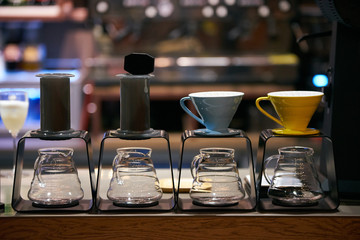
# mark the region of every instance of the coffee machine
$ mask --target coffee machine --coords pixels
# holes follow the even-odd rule
[[[360,167],[360,157],[356,150],[359,142],[356,130],[358,122],[360,101],[357,95],[360,83],[357,78],[358,74],[358,67],[360,64],[360,20],[357,15],[360,9],[360,2],[352,0],[317,0],[318,5],[326,17],[333,21],[330,60],[328,71],[329,82],[328,86],[324,89],[326,102],[323,128],[323,132],[328,135],[333,139],[336,171],[338,182],[339,195],[341,200],[360,200],[360,176],[357,171]]]
[[[295,55],[290,53],[291,45],[291,29],[289,25],[290,20],[296,16],[296,0],[273,0],[269,1],[257,0],[248,1],[244,0],[209,1],[205,0],[158,0],[150,1],[128,0],[124,1],[108,0],[89,0],[89,14],[94,26],[98,46],[104,57],[100,64],[96,59],[88,64],[91,68],[108,67],[112,64],[106,62],[106,58],[118,59],[132,52],[146,52],[156,57],[156,81],[168,83],[205,83],[259,83],[293,84],[297,79],[298,59]]]

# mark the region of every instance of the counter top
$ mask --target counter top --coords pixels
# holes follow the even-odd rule
[[[263,213],[254,212],[233,214],[219,213],[208,213],[204,214],[194,213],[181,213],[175,212],[155,214],[82,214],[60,215],[41,215],[18,214],[14,217],[0,217],[0,239],[7,239],[125,239],[252,239],[360,239],[360,217],[353,212],[359,213],[359,206],[340,206],[339,211],[335,213],[310,214],[296,213],[289,214]]]
[[[11,209],[9,188],[4,187],[10,180],[2,178],[2,201],[6,202],[5,212],[0,214],[0,239],[121,239],[166,239],[188,239],[192,238],[201,239],[323,239],[360,239],[360,205],[350,205],[342,203],[336,211],[326,212],[273,212],[243,211],[231,212],[219,211],[195,212],[176,210],[161,212],[115,212],[107,213],[95,211],[87,213],[56,214],[36,213],[17,213]]]

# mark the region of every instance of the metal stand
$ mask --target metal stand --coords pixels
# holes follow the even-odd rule
[[[95,185],[95,177],[94,168],[92,160],[91,141],[89,133],[81,130],[77,131],[71,130],[73,131],[54,133],[47,133],[40,131],[29,131],[19,140],[17,150],[14,179],[12,201],[12,206],[15,211],[22,212],[63,212],[88,212],[94,207]],[[50,143],[51,146],[65,145],[73,147],[74,146],[81,146],[85,151],[87,157],[88,175],[80,180],[84,191],[84,198],[75,206],[40,207],[33,206],[32,201],[25,196],[30,186],[30,182],[24,183],[22,179],[26,177],[23,168],[28,170],[33,169],[34,163],[37,156],[37,150],[42,147],[48,147]],[[74,159],[76,159],[76,155],[74,153]]]
[[[186,130],[182,135],[181,155],[178,170],[179,174],[178,179],[177,198],[177,202],[180,209],[185,211],[189,211],[193,210],[198,211],[204,210],[207,211],[216,210],[235,211],[254,210],[256,206],[256,194],[254,173],[252,148],[250,139],[247,137],[246,133],[241,130],[229,129],[232,134],[222,135],[210,135],[198,134],[193,130]],[[181,183],[185,180],[187,175],[189,176],[190,171],[189,167],[193,157],[199,153],[199,149],[204,147],[223,147],[235,149],[235,158],[237,162],[240,176],[245,190],[245,197],[236,204],[229,206],[215,206],[195,205],[189,195],[189,189],[184,189]],[[189,141],[189,147],[184,147]],[[182,178],[182,172],[185,177]]]
[[[138,132],[131,132],[116,130],[111,130],[106,132],[102,140],[99,157],[98,173],[96,193],[96,206],[98,210],[103,211],[165,211],[172,210],[175,206],[175,190],[173,172],[171,155],[169,137],[168,133],[163,130],[155,130],[151,129],[142,133]],[[161,176],[157,173],[160,183],[164,180],[168,180],[170,188],[164,189],[163,187],[163,195],[158,204],[149,206],[122,206],[113,204],[113,202],[107,198],[106,191],[101,191],[102,188],[108,189],[110,180],[109,178],[109,174],[105,174],[106,170],[111,171],[111,165],[116,152],[116,149],[120,147],[134,146],[149,147],[153,149],[152,158],[155,167],[161,165],[157,159],[162,158],[169,158],[168,167],[169,171],[165,171],[164,175]],[[156,139],[160,140],[162,139],[166,141],[166,147],[168,151],[168,156],[161,156],[161,155],[163,149],[157,149],[161,144],[152,140]],[[103,167],[104,164],[107,167]]]
[[[280,211],[289,211],[287,210],[298,211],[308,210],[315,211],[323,211],[336,210],[339,204],[335,168],[332,140],[329,137],[322,134],[302,136],[297,136],[275,135],[270,128],[262,131],[259,138],[259,145],[258,149],[256,169],[258,197],[258,210],[271,211],[271,210]],[[321,186],[326,196],[315,206],[282,206],[273,204],[271,199],[267,196],[268,186],[269,186],[264,177],[264,162],[269,156],[278,154],[276,149],[287,146],[304,146],[313,148],[315,152],[314,159],[314,164],[317,169]]]

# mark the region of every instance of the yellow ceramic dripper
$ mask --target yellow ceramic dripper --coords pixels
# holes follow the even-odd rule
[[[277,92],[273,92],[269,93],[266,97],[260,97],[256,99],[256,107],[266,116],[285,128],[273,129],[272,131],[277,134],[290,135],[310,135],[319,133],[319,129],[307,128],[309,123],[319,104],[323,95],[325,95],[321,92],[313,91],[281,91]],[[264,101],[262,100],[267,100],[271,102],[276,112],[280,119],[274,117],[264,110],[260,105],[260,101]]]

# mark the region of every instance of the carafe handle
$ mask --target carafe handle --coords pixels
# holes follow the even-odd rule
[[[196,175],[196,173],[195,172],[198,167],[199,163],[199,162],[202,158],[202,156],[203,155],[200,154],[196,155],[191,163],[191,174],[194,179]]]
[[[264,161],[264,176],[266,180],[270,185],[271,183],[271,179],[270,179],[268,174],[267,173],[268,167],[267,167],[270,162],[274,160],[276,160],[280,158],[280,155],[273,155],[269,157]]]
[[[191,100],[191,98],[189,97],[184,97],[180,99],[180,104],[184,111],[187,113],[196,120],[203,125],[205,125],[203,120],[198,117],[195,115],[186,107],[185,102],[187,100]]]
[[[278,119],[271,115],[263,109],[260,105],[260,101],[266,100],[270,101],[270,99],[267,95],[266,97],[261,97],[257,98],[255,103],[257,108],[258,108],[258,110],[266,116],[280,125],[283,126],[283,123]]]
[[[120,180],[120,178],[118,168],[122,167],[120,166],[121,162],[125,159],[125,160],[129,158],[130,155],[127,153],[121,153],[123,154],[118,154],[115,158],[113,162],[114,166],[113,164],[113,171],[115,175],[116,179],[116,182],[119,182]]]
[[[125,152],[127,153],[118,154],[115,158],[113,162],[113,170],[115,174],[117,182],[118,180],[119,182],[120,178],[118,168],[122,167],[121,166],[121,162],[126,161],[129,159],[130,155],[129,153],[135,153],[139,155],[141,155],[145,157],[147,156],[146,154],[139,152]]]
[[[43,184],[43,181],[41,175],[42,164],[43,160],[40,158],[42,157],[40,157],[37,162],[35,166],[36,171],[35,173],[38,180],[40,184]]]

